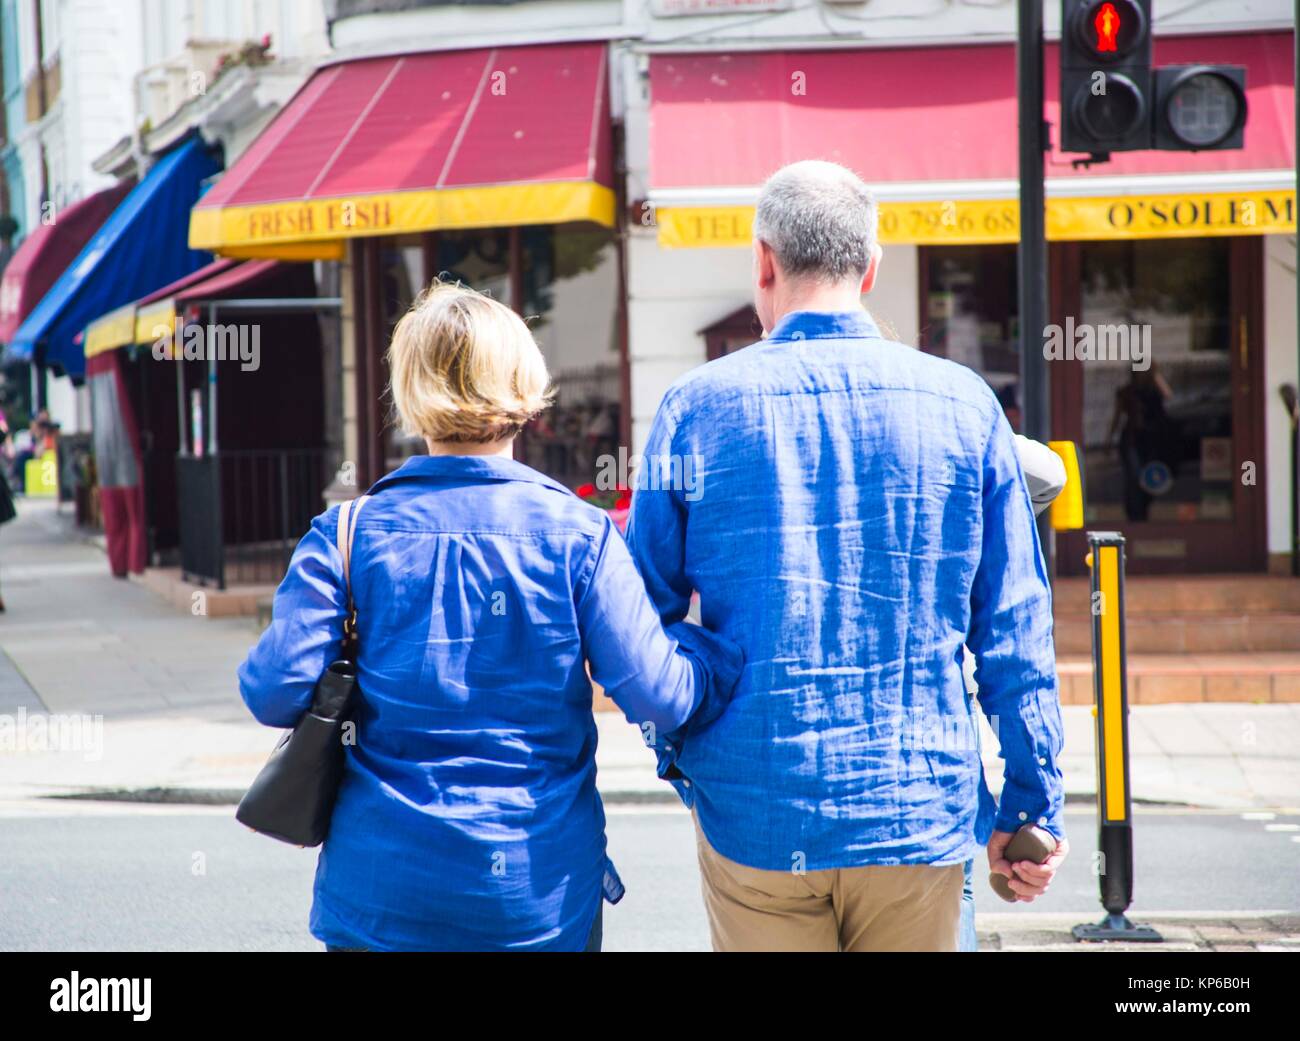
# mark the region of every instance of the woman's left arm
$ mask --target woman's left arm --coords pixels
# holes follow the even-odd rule
[[[717,635],[687,623],[674,624],[666,633],[623,539],[608,520],[594,549],[578,591],[578,619],[585,653],[594,678],[634,725],[654,727],[652,743],[663,736],[704,726],[724,711],[743,668],[743,654],[737,646]]]
[[[341,558],[335,543],[338,509],[336,505],[317,518],[299,544],[274,598],[272,621],[239,670],[240,693],[253,715],[263,724],[278,727],[293,727],[311,703],[314,689],[322,673],[340,655],[347,608]]]

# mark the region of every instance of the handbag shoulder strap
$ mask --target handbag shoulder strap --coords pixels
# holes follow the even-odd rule
[[[343,575],[347,597],[347,613],[344,626],[345,642],[355,637],[356,613],[350,577],[350,564],[357,521],[361,508],[371,496],[363,495],[356,499],[342,502],[339,509],[336,536],[336,545],[341,555]]]

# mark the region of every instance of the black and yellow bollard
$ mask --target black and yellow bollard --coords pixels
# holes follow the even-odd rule
[[[1099,829],[1099,874],[1101,902],[1108,914],[1100,923],[1074,926],[1073,936],[1082,941],[1160,942],[1161,935],[1150,927],[1132,924],[1125,913],[1132,901],[1133,861],[1129,767],[1127,680],[1124,616],[1124,536],[1113,532],[1088,532],[1092,616]]]

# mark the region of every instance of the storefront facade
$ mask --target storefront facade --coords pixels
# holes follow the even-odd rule
[[[320,70],[193,212],[190,243],[227,256],[332,257],[342,259],[345,460],[333,493],[352,494],[424,447],[400,436],[390,417],[384,356],[393,327],[423,286],[436,278],[456,280],[492,295],[525,316],[543,349],[556,387],[556,406],[519,440],[519,457],[575,487],[589,480],[599,455],[615,452],[627,436],[622,254],[617,239],[621,208],[616,187],[607,44],[580,43],[381,55],[341,61]],[[415,96],[429,101],[418,117],[409,106]]]
[[[1296,382],[1293,34],[1269,31],[1156,38],[1156,63],[1231,62],[1246,66],[1250,91],[1246,149],[1231,152],[1127,154],[1091,169],[1077,169],[1057,150],[1047,160],[1051,327],[1043,331],[1051,384],[1053,436],[1079,444],[1085,464],[1086,524],[1126,532],[1132,573],[1287,572],[1291,534],[1290,424],[1278,388]],[[1015,244],[1017,237],[1014,53],[1011,43],[816,49],[760,48],[751,41],[744,50],[675,52],[651,46],[644,58],[640,109],[629,103],[629,136],[643,120],[649,147],[628,191],[647,219],[629,235],[629,310],[634,444],[640,442],[666,385],[708,356],[723,319],[734,317],[749,295],[749,242],[757,187],[767,171],[798,158],[832,158],[860,171],[878,193],[885,258],[880,281],[866,304],[897,340],[969,365],[984,375],[1017,425],[1020,406]],[[1069,534],[1059,542],[1061,574],[1083,573],[1082,538]],[[1054,47],[1048,46],[1048,121],[1057,124]]]
[[[330,25],[336,52],[194,211],[190,243],[224,256],[333,257],[341,266],[344,462],[332,493],[346,496],[421,448],[396,434],[387,400],[384,355],[394,322],[433,277],[455,278],[507,302],[531,322],[557,382],[557,407],[520,440],[520,458],[575,487],[596,479],[600,458],[639,451],[664,390],[687,370],[746,341],[743,309],[750,297],[749,242],[756,188],[772,169],[800,157],[834,158],[856,168],[877,190],[886,260],[869,308],[899,340],[979,369],[1017,422],[1015,72],[1011,14],[947,7],[918,23],[894,17],[916,5],[882,3],[876,31],[837,32],[787,5],[738,1],[701,15],[669,2],[631,10],[598,3],[598,24],[579,25],[572,3],[515,4],[508,19],[487,6],[340,4]],[[1087,473],[1087,523],[1127,531],[1135,573],[1284,570],[1290,546],[1289,421],[1277,389],[1296,380],[1293,81],[1287,4],[1264,4],[1245,17],[1235,4],[1215,0],[1157,23],[1156,62],[1232,61],[1248,68],[1250,119],[1241,152],[1118,154],[1110,164],[1079,170],[1055,150],[1047,159],[1052,325],[1064,336],[1103,338],[1099,357],[1074,341],[1051,366],[1054,435],[1081,445]],[[1048,121],[1057,122],[1054,45],[1048,45]],[[1069,537],[1061,543],[1064,574],[1083,566]]]

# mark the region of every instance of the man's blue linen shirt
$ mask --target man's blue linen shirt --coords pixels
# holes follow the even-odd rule
[[[719,853],[744,865],[768,870],[825,869],[877,864],[953,864],[970,858],[992,824],[1005,832],[1031,821],[1062,835],[1061,727],[1053,642],[1051,600],[1031,505],[1008,423],[990,387],[970,369],[883,338],[869,314],[789,313],[766,340],[689,372],[668,391],[651,428],[633,500],[628,542],[665,624],[681,620],[698,590],[703,626],[741,645],[747,661],[733,700],[710,729],[671,747],[661,742],[661,771],[695,809],[704,834]],[[1005,761],[1005,783],[994,823],[961,669],[964,641],[976,656],[980,705],[993,722]]]

